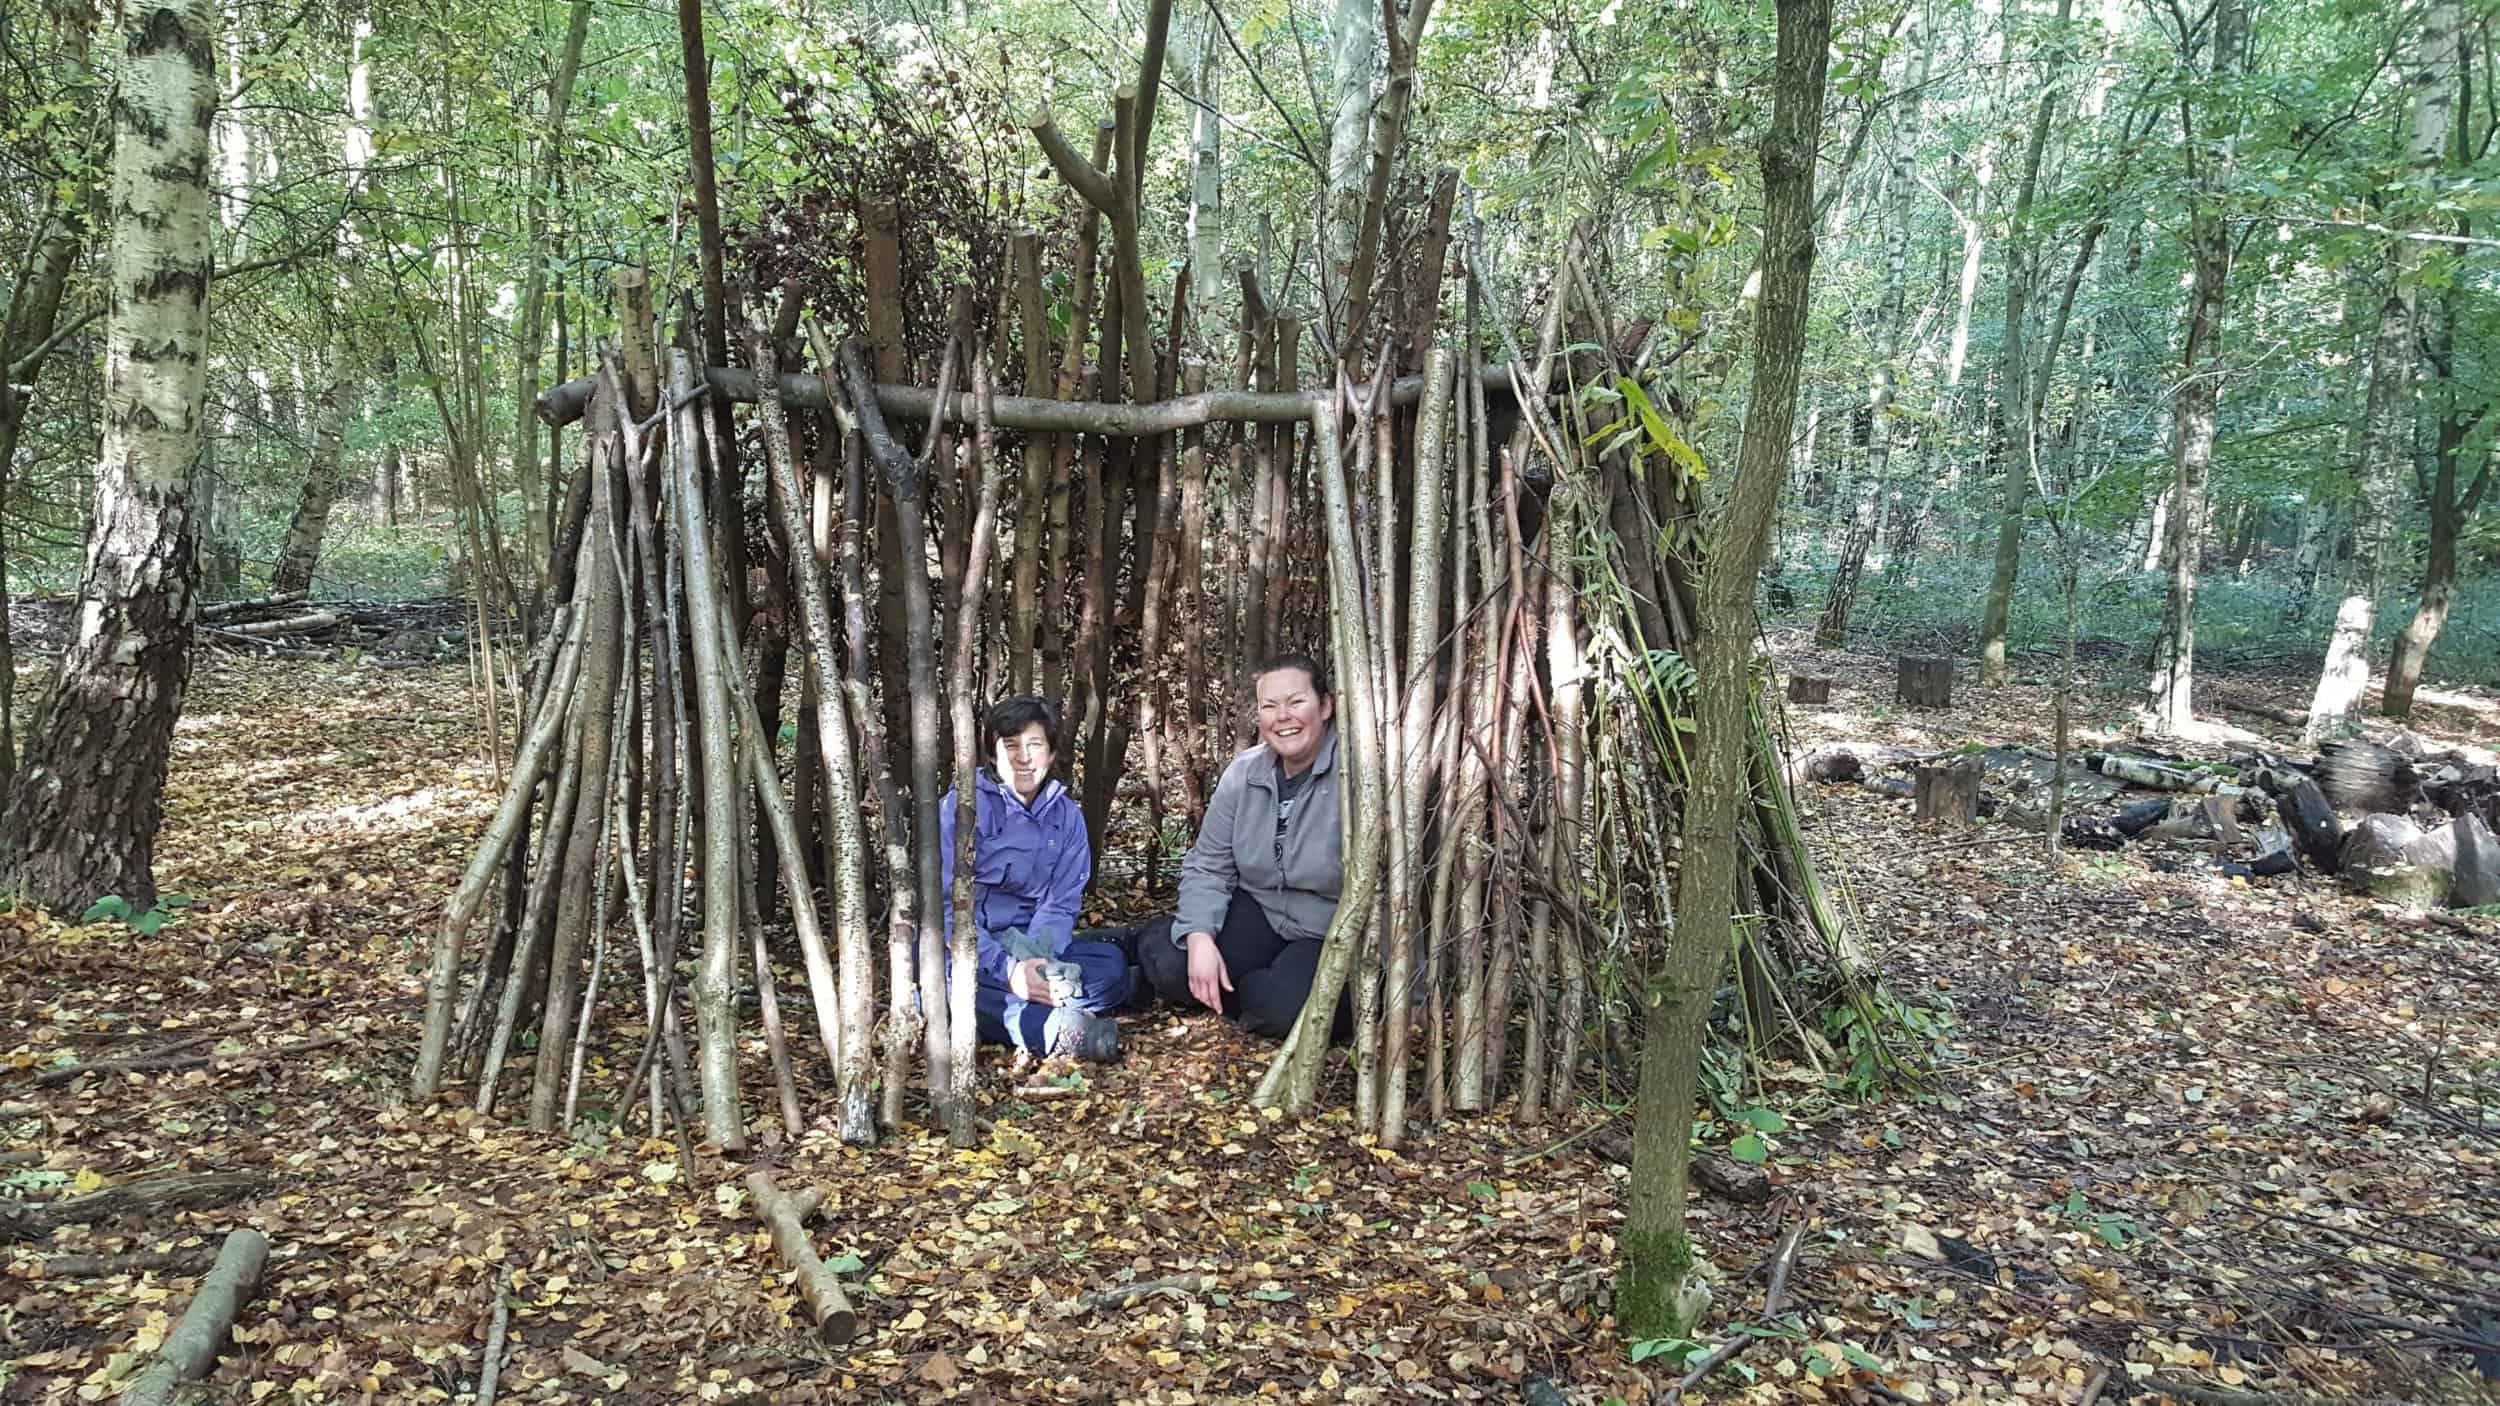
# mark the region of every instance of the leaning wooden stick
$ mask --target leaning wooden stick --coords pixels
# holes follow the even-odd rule
[[[266,1238],[258,1231],[243,1228],[228,1235],[215,1263],[194,1298],[163,1343],[156,1360],[123,1399],[125,1406],[162,1406],[180,1383],[201,1378],[213,1367],[244,1300],[261,1276],[268,1249]]]
[[[835,1275],[822,1262],[805,1232],[804,1221],[821,1199],[821,1192],[813,1189],[793,1195],[780,1192],[765,1169],[750,1171],[744,1182],[755,1203],[756,1215],[769,1227],[773,1242],[785,1265],[794,1273],[801,1294],[815,1320],[820,1340],[837,1345],[849,1342],[856,1333],[857,1318]]]

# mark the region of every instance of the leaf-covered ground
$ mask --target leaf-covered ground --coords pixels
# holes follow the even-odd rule
[[[206,1400],[472,1400],[497,1294],[509,1303],[503,1401],[1518,1401],[1541,1378],[1575,1401],[1658,1400],[1684,1375],[1673,1346],[1631,1366],[1604,1307],[1625,1182],[1623,1128],[1598,1107],[1536,1130],[1496,1113],[1422,1131],[1398,1154],[1246,1108],[1264,1051],[1207,1017],[1131,1016],[1126,1061],[1053,1098],[1016,1098],[1005,1065],[985,1072],[995,1131],[972,1151],[909,1130],[864,1153],[823,1133],[759,1141],[781,1184],[825,1189],[815,1242],[850,1282],[862,1332],[844,1349],[817,1345],[735,1172],[706,1148],[691,1180],[645,1127],[573,1141],[404,1098],[420,1000],[410,966],[493,798],[459,672],[207,660],[181,731],[159,879],[194,902],[154,934],[0,914],[0,1189],[32,1206],[176,1171],[254,1174],[266,1183],[227,1207],[127,1218],[0,1246],[0,1400],[111,1400],[161,1339],[221,1230],[247,1222],[269,1233],[274,1257]],[[2032,837],[1914,829],[1905,803],[1842,787],[1806,796],[1809,830],[1842,871],[1895,989],[1949,1009],[1948,1070],[1920,1090],[1854,1103],[1799,1070],[1769,1079],[1771,1204],[1699,1200],[1693,1225],[1720,1273],[1709,1343],[1756,1319],[1782,1229],[1804,1224],[1786,1317],[1683,1399],[1777,1401],[2483,1399],[2500,1367],[2500,1067],[2500,941],[2485,918],[2411,919],[2344,896],[2322,879],[2226,880],[2192,847],[2079,857],[2052,875]],[[1893,711],[1883,659],[1794,653],[1840,674],[1832,705],[1791,719],[1800,739],[2046,741],[2046,694],[2025,686],[1926,716]],[[2444,735],[2500,731],[2493,700],[2440,694],[2432,715]],[[620,1023],[586,1079],[585,1107],[612,1103],[634,1043]],[[67,1257],[163,1251],[170,1266],[89,1276]],[[195,1062],[37,1081],[67,1064],[150,1055]],[[2211,694],[2283,707],[2293,690],[2265,678],[2222,681]]]

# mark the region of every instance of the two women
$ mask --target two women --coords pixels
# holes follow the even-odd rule
[[[1079,903],[1092,869],[1083,816],[1051,771],[1056,712],[1036,698],[1005,699],[985,717],[997,769],[979,776],[975,870],[980,969],[976,1006],[981,1040],[1046,1054],[1110,1059],[1118,1046],[1113,1012],[1128,999],[1138,974],[1163,999],[1206,1006],[1271,1039],[1288,1034],[1307,1000],[1342,887],[1342,806],[1334,699],[1324,667],[1307,655],[1287,654],[1265,661],[1254,676],[1258,741],[1227,764],[1181,872],[1176,914],[1138,927],[1074,934]],[[954,797],[941,802],[941,845],[952,890]],[[1350,1028],[1350,1003],[1340,997],[1336,1036]]]

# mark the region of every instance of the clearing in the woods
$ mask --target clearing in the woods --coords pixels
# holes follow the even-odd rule
[[[1497,1115],[1423,1128],[1397,1153],[1345,1137],[1343,1091],[1309,1124],[1248,1107],[1268,1049],[1206,1015],[1132,1015],[1118,1066],[1018,1072],[984,1049],[985,1142],[965,1151],[918,1123],[872,1149],[767,1136],[749,1160],[824,1195],[815,1241],[860,1314],[846,1347],[820,1343],[730,1163],[699,1145],[693,1172],[645,1127],[567,1139],[404,1096],[422,1002],[414,961],[495,800],[457,670],[206,656],[178,738],[160,866],[171,921],[65,926],[0,914],[10,1033],[0,1059],[0,1180],[32,1210],[110,1188],[192,1188],[86,1226],[1,1225],[0,1396],[16,1401],[112,1400],[158,1347],[229,1227],[266,1231],[272,1261],[205,1393],[210,1400],[473,1401],[490,1338],[503,1347],[500,1400],[1657,1400],[1677,1394],[1679,1353],[1625,1351],[1604,1308],[1626,1182],[1627,1122],[1587,1108],[1530,1137]],[[1842,1070],[1772,1069],[1755,1129],[1700,1128],[1721,1187],[1696,1206],[1724,1325],[1755,1322],[1784,1227],[1803,1227],[1778,1289],[1790,1315],[1682,1400],[2467,1401],[2491,1394],[2500,1324],[2500,942],[2488,917],[2381,907],[2318,876],[2230,877],[2197,840],[2070,852],[2055,872],[2028,831],[1914,826],[1910,801],[1847,785],[1800,793],[1814,847],[1837,867],[1895,991],[1942,1010],[1941,1070],[1918,1091],[1862,1100]],[[1808,650],[1788,640],[1782,665],[1835,676],[1828,704],[1790,707],[1793,740],[1891,742],[1921,752],[2049,740],[2047,690],[1964,691],[1945,713],[1898,709],[1889,657]],[[2269,737],[2300,680],[2250,672],[2216,677],[2217,712]],[[2500,740],[2500,697],[2439,692],[2416,715],[2439,744]],[[592,1054],[583,1106],[610,1107],[636,1052],[626,1023]],[[1113,857],[1092,918],[1146,908]],[[2086,692],[2078,746],[2089,748],[2125,700]],[[1768,1191],[1724,1155],[1743,1131],[1767,1154]],[[1624,1070],[1597,1097],[1622,1106]]]

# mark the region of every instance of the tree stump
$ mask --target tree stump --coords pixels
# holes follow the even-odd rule
[[[1983,767],[1973,759],[1942,765],[1921,765],[1915,772],[1914,819],[1919,822],[1942,820],[1959,825],[1968,825],[1976,818]]]
[[[1790,703],[1814,705],[1828,704],[1832,680],[1829,675],[1793,675],[1788,679],[1787,698]]]
[[[1897,700],[1905,706],[1950,707],[1954,665],[1950,657],[1901,656],[1896,659],[1897,679]]]

